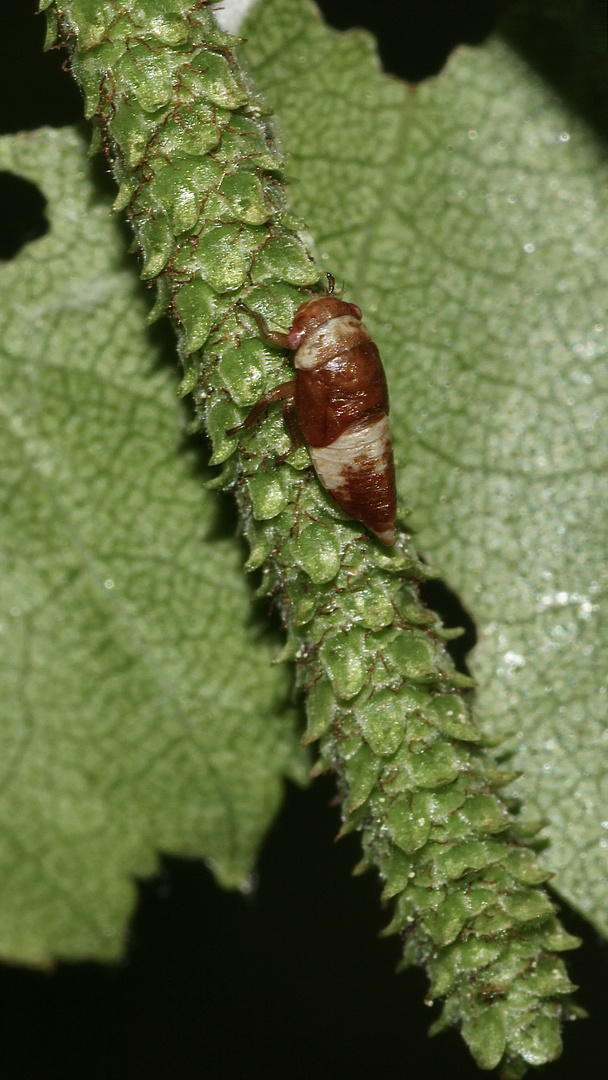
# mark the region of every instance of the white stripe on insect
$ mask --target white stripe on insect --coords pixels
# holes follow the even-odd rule
[[[384,413],[375,422],[347,430],[329,445],[324,447],[309,447],[313,465],[323,484],[329,491],[336,492],[352,483],[353,466],[359,471],[368,465],[375,470],[384,464],[383,460],[390,445],[388,417]]]
[[[324,352],[327,347],[334,346],[336,352],[341,353],[360,340],[361,336],[361,321],[352,315],[343,315],[333,318],[307,335],[302,344],[297,348],[294,358],[294,365],[301,370],[313,370],[327,362]]]

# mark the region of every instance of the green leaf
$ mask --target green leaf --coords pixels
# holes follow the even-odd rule
[[[302,780],[306,761],[295,737],[287,669],[271,665],[280,645],[250,613],[250,594],[242,574],[242,552],[218,525],[217,495],[203,491],[197,458],[184,445],[184,420],[175,399],[177,380],[145,326],[148,305],[124,252],[125,234],[91,181],[84,146],[76,133],[68,129],[6,137],[0,144],[0,167],[38,184],[48,201],[49,232],[0,268],[0,352],[3,398],[0,543],[3,569],[0,585],[2,734],[0,816],[0,955],[39,964],[53,957],[116,957],[135,898],[134,876],[155,871],[158,850],[207,858],[224,885],[242,884],[279,801],[283,774]]]
[[[606,682],[606,509],[608,490],[603,414],[606,392],[608,249],[608,172],[605,148],[593,127],[509,45],[497,39],[480,49],[460,49],[441,76],[415,89],[381,75],[372,41],[364,31],[341,36],[326,29],[307,0],[266,0],[257,4],[241,32],[249,39],[238,54],[277,113],[294,183],[290,198],[314,235],[322,262],[337,275],[346,297],[362,305],[367,323],[381,347],[391,389],[393,434],[399,469],[399,489],[413,513],[417,542],[472,612],[481,638],[474,660],[482,722],[509,737],[513,766],[524,773],[512,787],[531,811],[548,818],[551,844],[543,859],[556,874],[553,885],[608,934],[605,879],[608,873]]]

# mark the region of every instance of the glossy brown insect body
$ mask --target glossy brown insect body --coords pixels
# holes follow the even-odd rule
[[[241,427],[249,427],[272,402],[282,400],[289,429],[298,442],[293,417],[294,410],[298,427],[309,449],[318,478],[340,508],[371,530],[384,545],[391,546],[395,541],[396,495],[394,465],[388,422],[389,401],[386,380],[378,350],[361,320],[361,309],[330,294],[312,298],[298,308],[289,334],[271,333],[261,317],[253,313],[265,338],[271,343],[294,351],[295,378],[270,391],[254,408]]]

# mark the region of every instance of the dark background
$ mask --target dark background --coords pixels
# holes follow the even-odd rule
[[[175,1077],[184,1080],[262,1074],[267,1080],[390,1077],[472,1080],[481,1076],[455,1032],[428,1041],[425,1033],[435,1013],[423,1006],[426,980],[418,970],[395,976],[399,942],[376,938],[387,918],[378,905],[378,888],[373,876],[350,877],[359,852],[356,837],[334,843],[339,824],[332,782],[324,778],[306,792],[289,787],[282,812],[269,833],[257,867],[257,888],[247,897],[218,890],[209,871],[201,863],[167,858],[157,879],[141,884],[139,906],[130,931],[126,960],[108,969],[94,964],[61,965],[51,974],[0,966],[0,1074],[3,1080],[80,1080]],[[413,82],[439,71],[451,49],[460,42],[481,43],[506,5],[502,0],[373,0],[323,0],[321,5],[330,23],[339,29],[363,24],[377,35],[385,67]],[[14,8],[0,42],[0,131],[77,122],[81,117],[80,93],[61,67],[62,53],[42,54],[43,19],[34,15],[34,0],[24,0]],[[543,1071],[546,1080],[606,1080],[607,1066],[608,955],[592,930],[568,910],[564,914],[568,929],[585,937],[585,947],[572,955],[572,977],[581,984],[580,1000],[592,1017],[567,1028],[564,1057]],[[9,257],[44,228],[41,205],[35,192],[0,176],[0,257]],[[560,34],[539,63],[559,85],[571,49]],[[440,589],[428,598],[455,623],[464,620],[456,601]],[[593,48],[597,59],[604,6],[594,4]],[[595,120],[605,129],[606,117],[594,95]],[[475,636],[471,625],[465,645]]]

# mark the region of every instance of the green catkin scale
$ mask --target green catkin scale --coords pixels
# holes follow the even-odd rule
[[[318,771],[335,770],[344,800],[344,831],[361,830],[364,854],[360,869],[377,866],[394,913],[387,931],[402,934],[405,964],[425,964],[431,981],[430,996],[445,1001],[436,1029],[457,1024],[481,1068],[502,1065],[504,1077],[515,1078],[560,1054],[560,1022],[575,1012],[567,997],[572,988],[558,953],[578,943],[561,928],[543,885],[548,876],[540,870],[512,807],[498,792],[512,777],[498,768],[470,712],[470,680],[456,672],[443,644],[449,635],[419,600],[417,586],[428,575],[402,531],[391,554],[340,512],[316,481],[306,448],[293,451],[278,409],[248,432],[227,436],[266,391],[289,377],[289,359],[266,344],[244,306],[263,315],[272,329],[287,331],[295,311],[324,278],[285,202],[281,160],[266,121],[267,111],[233,58],[236,40],[218,29],[208,4],[174,0],[141,0],[129,6],[107,0],[67,0],[48,4],[49,44],[67,45],[95,129],[94,146],[104,147],[119,185],[115,208],[126,211],[143,257],[142,276],[157,286],[153,317],[168,312],[178,328],[184,370],[183,393],[191,391],[213,448],[212,462],[224,466],[216,484],[234,490],[251,551],[248,567],[263,569],[262,589],[279,607],[288,635],[283,657],[295,660],[298,684],[307,694],[308,741],[320,740]]]

